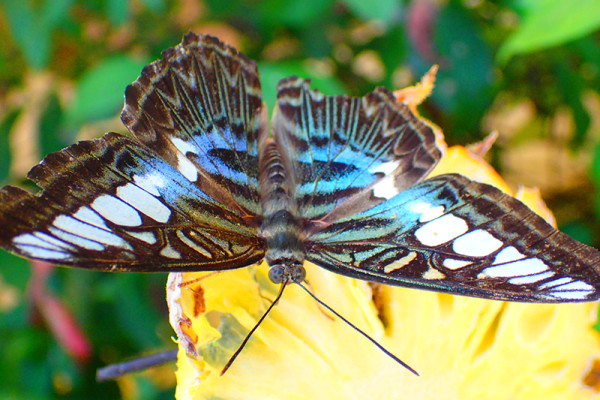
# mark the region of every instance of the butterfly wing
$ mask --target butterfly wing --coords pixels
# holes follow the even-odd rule
[[[28,174],[43,190],[36,196],[10,185],[0,190],[0,219],[4,227],[0,232],[0,246],[27,257],[88,268],[145,271],[219,270],[247,266],[264,257],[264,240],[257,236],[261,221],[259,210],[257,147],[258,136],[264,125],[256,66],[232,48],[211,37],[190,34],[185,37],[183,43],[164,52],[163,59],[146,66],[138,80],[127,89],[123,120],[140,141],[111,133],[95,141],[83,142],[50,155]]]
[[[235,49],[212,37],[189,33],[178,46],[166,50],[162,53],[163,58],[145,67],[139,79],[127,88],[125,95],[125,105],[121,118],[130,131],[144,144],[181,172],[204,192],[216,199],[230,210],[246,218],[253,218],[260,215],[258,169],[258,136],[266,133],[266,117],[261,98],[260,83],[256,64]]]
[[[262,240],[257,237],[257,228],[246,224],[244,220],[201,191],[176,169],[134,141],[118,134],[108,134],[101,139],[80,143],[46,157],[44,161],[30,171],[29,177],[45,189],[36,196],[16,187],[6,186],[0,192],[0,218],[4,226],[0,233],[0,246],[27,257],[68,265],[105,270],[155,271],[216,270],[246,266],[261,259],[264,253]]]
[[[493,299],[538,302],[587,301],[600,298],[600,252],[573,239],[555,229],[521,202],[491,186],[473,181],[459,175],[444,175],[424,181],[371,209],[326,225],[315,223],[314,230],[306,242],[307,260],[338,273],[362,279],[390,284]]]
[[[431,129],[415,117],[405,105],[397,102],[389,91],[379,88],[361,98],[345,96],[326,96],[315,90],[310,90],[308,81],[297,78],[288,78],[279,83],[278,90],[278,99],[273,118],[274,135],[293,184],[299,217],[308,220],[335,220],[371,208],[386,199],[372,195],[374,191],[390,197],[410,187],[424,178],[440,159],[441,153],[435,143],[435,136]]]

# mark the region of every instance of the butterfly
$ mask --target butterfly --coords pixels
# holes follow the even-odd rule
[[[310,88],[309,81],[295,77],[283,79],[277,87],[277,101],[269,127],[256,64],[235,49],[213,37],[189,33],[180,44],[161,53],[163,58],[144,67],[138,80],[126,88],[122,120],[132,136],[109,132],[101,139],[80,142],[48,156],[27,174],[42,190],[36,195],[11,185],[0,189],[0,247],[20,255],[57,264],[109,271],[220,271],[244,267],[266,260],[274,283],[301,282],[305,277],[303,265],[305,260],[345,276],[387,284],[490,299],[532,302],[569,302],[597,300],[600,296],[600,253],[553,228],[518,200],[493,187],[453,173],[426,179],[442,156],[434,132],[386,89],[378,88],[363,97],[327,96]]]

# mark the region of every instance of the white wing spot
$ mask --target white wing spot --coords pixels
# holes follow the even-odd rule
[[[160,255],[168,258],[175,259],[181,259],[181,254],[171,246],[167,245],[160,251]]]
[[[538,286],[540,290],[549,289],[558,286],[567,284],[573,282],[573,279],[569,277],[561,277],[561,278],[551,281],[547,282],[542,285]]]
[[[523,260],[517,261],[514,262],[497,266],[493,266],[486,268],[479,274],[478,278],[497,277],[509,277],[531,275],[548,271],[548,267],[539,259],[527,259]]]
[[[181,231],[177,231],[177,235],[181,241],[194,250],[208,258],[213,258],[212,254],[206,250],[206,249],[190,239]]]
[[[171,214],[171,210],[155,197],[131,183],[129,183],[123,186],[118,187],[116,193],[119,198],[146,215],[155,220],[163,223],[167,222]]]
[[[196,147],[181,139],[176,137],[172,137],[171,140],[175,147],[184,155],[185,155],[189,152],[196,154],[197,154],[197,150]]]
[[[82,221],[87,223],[104,229],[109,230],[102,217],[97,213],[90,208],[86,206],[81,206],[72,216]]]
[[[445,279],[446,275],[440,271],[432,267],[430,267],[422,276],[423,279],[432,280],[441,279]]]
[[[548,293],[549,297],[562,299],[569,300],[574,300],[587,299],[590,294],[595,293],[592,291],[553,291]]]
[[[142,241],[152,245],[156,243],[157,241],[156,237],[153,233],[148,231],[136,232],[130,231],[126,231],[127,233],[128,234]]]
[[[453,249],[456,253],[467,256],[476,257],[483,257],[488,255],[499,249],[504,243],[497,239],[488,232],[481,229],[477,229],[466,234],[456,239],[453,244]]]
[[[392,272],[400,269],[411,263],[417,256],[417,253],[413,251],[414,252],[411,252],[407,255],[396,261],[384,267],[384,273],[388,274]]]
[[[468,228],[466,221],[451,214],[446,214],[446,215],[428,222],[415,231],[414,235],[424,246],[437,246],[447,242],[467,232]]]
[[[574,281],[569,283],[556,288],[557,289],[552,289],[552,291],[586,291],[591,292],[595,290],[595,288],[585,282],[581,281]]]
[[[33,258],[43,259],[50,260],[64,260],[69,258],[70,254],[53,250],[42,248],[35,246],[17,244],[15,247],[25,254]]]
[[[513,246],[509,246],[501,250],[496,256],[494,261],[492,265],[502,264],[511,262],[519,260],[526,257],[521,253]]]
[[[46,234],[42,232],[33,232],[34,235],[39,238],[47,242],[55,245],[59,247],[63,250],[74,250],[74,248],[68,244],[50,235]]]
[[[444,214],[445,209],[444,205],[434,206],[431,204],[423,202],[419,202],[411,206],[411,211],[417,214],[420,214],[419,222],[424,223],[440,217]]]
[[[53,235],[60,239],[73,244],[80,247],[90,250],[100,251],[104,251],[105,247],[100,243],[96,241],[92,240],[58,229],[51,225],[48,229]]]
[[[61,230],[76,236],[85,238],[105,244],[130,250],[133,250],[129,244],[122,238],[110,232],[88,224],[66,215],[58,215],[53,222],[53,225]],[[78,245],[78,243],[67,240],[71,243]]]
[[[46,240],[35,235],[30,233],[26,233],[15,237],[12,240],[13,244],[19,246],[33,246],[56,251],[62,251],[66,249],[62,246],[59,246],[54,243],[51,243]]]
[[[443,264],[444,267],[453,270],[457,270],[465,267],[466,266],[471,264],[471,261],[460,260],[447,258],[448,259],[444,259]]]
[[[198,178],[198,171],[195,165],[183,154],[179,153],[178,156],[178,169],[185,178],[192,182],[196,182]]]
[[[90,208],[92,208],[105,218],[118,225],[125,226],[138,226],[142,224],[142,220],[137,210],[136,210],[124,202],[111,195],[105,194],[95,199]]]
[[[397,161],[388,161],[380,164],[374,167],[369,168],[368,171],[371,173],[382,173],[386,175],[386,176],[391,174],[398,168],[399,162]]]
[[[524,285],[537,282],[551,277],[555,274],[551,271],[548,271],[537,274],[510,278],[507,283],[517,285]]]
[[[153,195],[158,197],[160,194],[158,188],[164,188],[166,185],[164,178],[161,174],[155,171],[153,171],[143,175],[134,175],[133,178],[135,184],[148,192]]]
[[[398,189],[394,185],[394,175],[389,175],[378,181],[372,188],[374,197],[380,198],[389,199],[395,196],[399,193]]]

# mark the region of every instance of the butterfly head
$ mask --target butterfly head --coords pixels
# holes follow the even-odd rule
[[[272,282],[277,284],[281,283],[296,282],[303,282],[306,276],[306,272],[303,266],[295,263],[292,264],[280,263],[279,264],[271,265],[269,272],[269,278]]]

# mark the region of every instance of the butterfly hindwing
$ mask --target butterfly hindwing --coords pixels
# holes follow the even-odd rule
[[[318,224],[306,244],[308,260],[339,273],[363,279],[396,285],[414,287],[479,297],[507,300],[552,302],[593,300],[599,298],[600,276],[600,252],[580,243],[555,229],[521,202],[491,186],[475,182],[459,175],[443,175],[422,182],[374,208],[327,225]]]
[[[163,58],[145,67],[139,79],[127,88],[122,120],[131,132],[143,143],[180,171],[192,182],[233,212],[245,217],[254,217],[260,214],[258,171],[258,136],[266,133],[266,119],[262,104],[260,83],[255,63],[233,48],[211,37],[191,33],[185,36],[181,44],[162,53]]]
[[[441,153],[436,145],[433,131],[413,115],[406,105],[397,102],[390,91],[379,88],[361,98],[346,96],[326,96],[315,90],[310,90],[308,81],[297,78],[288,78],[279,83],[277,105],[273,118],[274,133],[294,187],[294,195],[300,218],[334,220],[369,208],[413,185],[425,177],[441,157]]]

